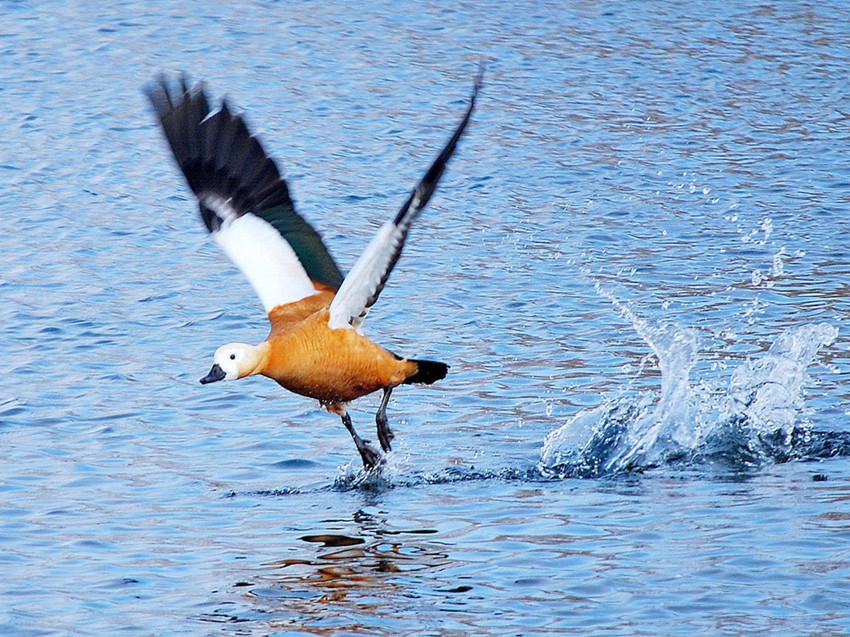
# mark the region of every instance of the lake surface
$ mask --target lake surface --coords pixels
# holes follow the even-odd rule
[[[387,3],[377,8],[295,2],[84,3],[0,1],[1,130],[0,339],[0,635],[850,635],[850,400],[850,244],[847,239],[850,204],[850,11],[844,2],[759,4],[753,2]],[[460,119],[480,61],[488,65],[478,109],[437,194],[414,227],[404,254],[364,329],[391,351],[450,363],[445,382],[395,391],[388,412],[397,436],[383,476],[364,477],[353,443],[336,417],[264,379],[200,386],[216,348],[227,341],[262,341],[268,324],[249,284],[209,240],[140,89],[160,71],[185,71],[237,106],[286,174],[298,210],[320,230],[345,271],[381,223],[393,215]],[[372,438],[377,396],[358,400],[351,412],[360,432]]]

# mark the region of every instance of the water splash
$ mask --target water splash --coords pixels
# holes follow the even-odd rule
[[[740,365],[733,374],[728,388],[720,391],[696,390],[691,386],[690,375],[696,361],[697,336],[695,331],[670,324],[652,325],[615,301],[656,355],[662,378],[661,391],[657,401],[653,392],[629,393],[612,398],[595,408],[583,411],[545,438],[540,468],[547,475],[588,477],[648,468],[671,462],[699,462],[720,460],[750,466],[773,460],[783,460],[804,454],[806,446],[819,443],[806,428],[797,424],[797,416],[802,407],[802,386],[806,378],[806,370],[821,347],[831,344],[837,336],[838,329],[826,323],[804,325],[785,331],[762,357]]]

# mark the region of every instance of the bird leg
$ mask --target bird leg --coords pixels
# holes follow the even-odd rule
[[[369,471],[379,464],[381,457],[379,452],[359,437],[352,424],[351,419],[347,412],[341,413],[342,422],[351,435],[360,454],[365,468]]]
[[[384,452],[391,451],[391,442],[395,436],[389,426],[388,419],[386,413],[386,409],[393,387],[392,385],[384,387],[382,399],[376,416],[377,432],[380,444]]]

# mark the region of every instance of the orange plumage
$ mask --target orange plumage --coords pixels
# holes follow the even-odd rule
[[[419,367],[415,362],[395,356],[355,330],[347,329],[331,329],[328,324],[330,304],[334,295],[326,290],[296,303],[276,307],[269,316],[273,327],[264,345],[266,353],[257,372],[274,380],[289,391],[319,400],[328,409],[337,413],[337,406],[389,386],[396,387],[417,373]]]

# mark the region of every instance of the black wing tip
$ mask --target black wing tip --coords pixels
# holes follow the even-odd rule
[[[142,90],[151,104],[157,116],[161,119],[177,109],[184,103],[194,103],[200,106],[206,105],[208,115],[209,109],[206,94],[206,85],[202,82],[197,82],[191,88],[189,76],[184,72],[179,73],[176,80],[172,80],[167,73],[160,71],[154,76],[154,81],[143,86]]]
[[[457,144],[464,133],[475,107],[479,92],[482,87],[486,68],[486,63],[482,60],[479,65],[469,100],[469,104],[465,113],[449,141],[396,215],[394,222],[397,226],[402,223],[417,199],[415,209],[410,217],[415,216],[427,204],[441,177],[449,160],[453,154]]]
[[[476,98],[479,92],[483,85],[487,65],[485,60],[480,60],[478,67],[478,71],[475,79],[472,93],[470,101],[474,104]]]
[[[292,205],[286,185],[273,161],[265,152],[258,140],[252,136],[242,114],[233,114],[227,99],[223,97],[219,109],[212,115],[204,82],[191,83],[187,73],[181,73],[174,79],[161,71],[143,90],[156,113],[173,154],[191,189],[202,200],[204,195],[214,194],[230,201],[238,215],[283,205]],[[208,229],[214,230],[207,222]]]

